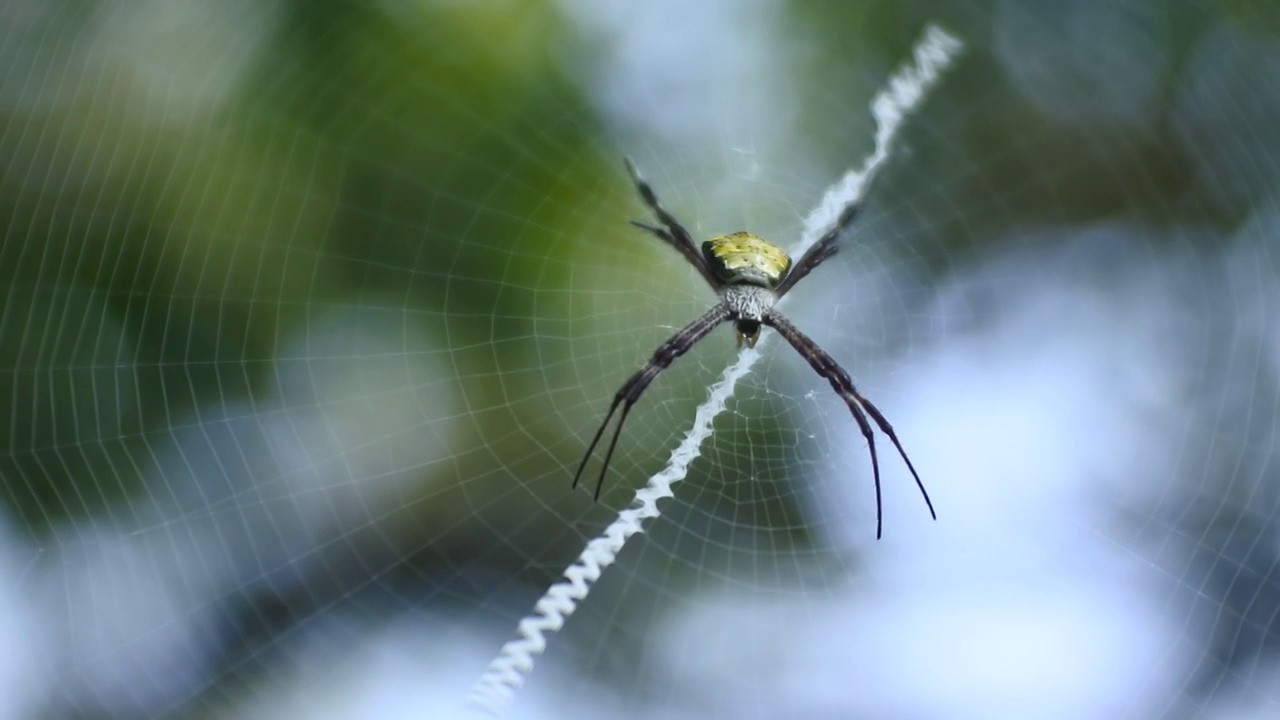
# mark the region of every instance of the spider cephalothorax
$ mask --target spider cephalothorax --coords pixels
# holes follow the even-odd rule
[[[836,241],[854,220],[861,205],[855,201],[844,207],[833,226],[793,265],[788,253],[750,232],[740,232],[718,236],[703,243],[700,252],[689,232],[659,203],[650,185],[641,178],[629,158],[625,165],[642,199],[662,226],[630,221],[679,251],[700,273],[721,298],[715,306],[662,344],[646,364],[621,387],[576,472],[574,487],[614,413],[621,407],[620,417],[608,447],[595,491],[596,499],[628,413],[652,381],[675,360],[722,323],[733,321],[740,346],[754,347],[762,326],[769,326],[783,336],[820,376],[826,379],[848,407],[868,444],[873,470],[877,510],[877,538],[883,531],[880,477],[875,441],[867,415],[889,439],[903,458],[927,504],[932,517],[937,518],[930,497],[892,427],[876,407],[858,392],[847,373],[823,350],[773,307],[789,290],[838,250]]]
[[[730,310],[737,334],[739,346],[754,347],[766,315],[777,301],[777,297],[771,289],[743,283],[724,287],[720,292],[722,301]]]

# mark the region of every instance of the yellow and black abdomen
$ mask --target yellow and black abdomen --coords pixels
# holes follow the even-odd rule
[[[771,288],[777,285],[786,275],[791,266],[791,259],[785,251],[752,233],[744,231],[715,237],[703,243],[702,248],[705,258],[717,276],[729,283],[745,283]]]

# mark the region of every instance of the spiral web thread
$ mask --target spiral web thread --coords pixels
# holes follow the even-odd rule
[[[592,586],[612,563],[630,538],[643,532],[643,521],[660,516],[657,501],[673,496],[673,485],[686,477],[689,465],[700,455],[702,442],[711,435],[714,418],[724,410],[739,380],[752,369],[770,335],[766,333],[754,349],[746,349],[711,388],[707,399],[697,408],[692,428],[673,452],[665,468],[651,477],[632,502],[600,535],[588,543],[578,557],[565,571],[563,580],[552,585],[517,627],[518,638],[506,643],[473,687],[467,699],[472,707],[495,717],[502,713],[533,668],[536,657],[546,649],[546,634],[558,631],[588,595]],[[844,206],[859,200],[870,178],[887,161],[893,139],[903,119],[912,112],[962,48],[961,41],[936,26],[930,26],[913,50],[914,63],[901,68],[872,102],[872,114],[877,127],[874,150],[858,170],[851,170],[829,189],[805,221],[801,239],[791,251],[794,257],[803,253],[835,222]]]

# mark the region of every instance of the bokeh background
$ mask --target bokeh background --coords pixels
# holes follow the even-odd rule
[[[714,299],[676,255],[625,223],[644,216],[620,165],[631,154],[669,207],[700,236],[748,228],[788,246],[824,189],[872,149],[869,101],[930,21],[963,38],[968,49],[907,125],[845,250],[788,298],[787,314],[832,352],[893,422],[931,490],[940,518],[934,523],[885,442],[886,538],[877,544],[866,446],[839,399],[779,341],[740,386],[684,484],[553,642],[510,710],[515,718],[1280,718],[1280,281],[1280,12],[1261,0],[968,0],[957,2],[458,0],[3,0],[0,17],[0,718],[454,718],[457,703],[544,589],[664,462],[734,350],[731,330],[716,333],[657,382],[632,415],[599,505],[569,480],[615,389],[660,342]]]

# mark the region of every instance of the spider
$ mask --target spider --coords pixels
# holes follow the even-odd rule
[[[825,378],[848,407],[868,445],[873,472],[877,513],[876,539],[881,538],[883,522],[880,475],[875,439],[866,415],[870,415],[879,429],[890,439],[910,471],[935,521],[937,516],[926,489],[889,422],[873,403],[861,395],[844,369],[833,358],[783,316],[774,305],[812,271],[839,251],[835,241],[852,225],[861,207],[856,200],[843,208],[833,226],[793,265],[788,253],[752,233],[742,231],[710,238],[698,249],[689,231],[661,205],[652,187],[641,176],[630,158],[624,158],[625,166],[643,202],[660,222],[662,227],[632,220],[630,224],[653,235],[680,252],[719,296],[719,301],[708,311],[672,336],[655,351],[651,359],[621,386],[578,468],[572,485],[576,490],[585,468],[616,411],[621,407],[621,414],[607,450],[593,497],[598,501],[605,475],[630,410],[659,374],[722,323],[733,322],[739,346],[755,347],[762,325],[772,328],[785,338],[821,377]]]

